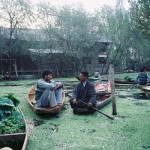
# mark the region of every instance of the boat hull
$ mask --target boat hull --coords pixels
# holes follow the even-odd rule
[[[150,86],[138,86],[142,91],[147,92],[149,93],[150,91]]]
[[[95,106],[99,109],[100,109],[110,103],[112,99],[111,96],[111,89],[109,84],[107,83],[103,83],[103,84],[98,82],[94,84],[97,96],[97,106]]]
[[[27,123],[26,122],[23,114],[21,110],[20,109],[19,107],[20,114],[23,116],[23,120],[22,120],[25,124],[25,131],[21,133],[5,134],[1,134],[0,137],[0,141],[2,145],[0,148],[1,148],[8,147],[4,149],[8,149],[9,146],[10,149],[16,149],[16,148],[21,150],[25,150],[26,148],[28,137]]]
[[[115,84],[136,84],[138,83],[134,80],[128,81],[124,79],[115,78],[114,80]],[[148,83],[150,83],[149,79],[147,82]]]
[[[57,111],[53,108],[38,108],[33,102],[35,98],[35,86],[33,86],[29,92],[28,95],[28,102],[29,104],[36,114],[56,114],[60,112],[61,111]],[[62,96],[62,103],[64,103],[65,98],[65,94],[63,91]]]

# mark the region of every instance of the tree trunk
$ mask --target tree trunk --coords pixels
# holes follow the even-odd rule
[[[106,74],[108,72],[109,66],[110,64],[113,64],[116,59],[118,54],[119,48],[118,48],[116,52],[116,54],[114,58],[111,62],[111,63],[110,62],[106,70]]]

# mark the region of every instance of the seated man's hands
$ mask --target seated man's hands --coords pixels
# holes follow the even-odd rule
[[[88,103],[88,106],[89,108],[93,106],[93,104],[92,103]]]
[[[62,88],[63,86],[63,84],[61,83],[55,83],[55,89]]]
[[[75,99],[73,99],[72,102],[73,104],[77,104],[77,100]]]

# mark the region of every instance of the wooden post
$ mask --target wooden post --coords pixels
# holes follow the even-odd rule
[[[114,77],[114,65],[112,64],[110,64],[109,69],[109,80],[111,89],[112,103],[112,115],[117,115],[116,104],[115,94],[115,90]]]
[[[16,60],[13,60],[15,61],[14,66],[17,79],[18,77],[17,67]]]
[[[12,66],[11,61],[14,61],[10,59],[9,59],[9,70],[8,71],[10,76],[11,74],[11,64]]]
[[[3,62],[1,58],[1,74],[3,77]]]

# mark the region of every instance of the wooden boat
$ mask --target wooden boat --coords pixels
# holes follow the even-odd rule
[[[110,85],[109,83],[102,83],[96,82],[94,85],[96,92],[96,93],[100,95],[100,94],[103,95],[107,94],[111,94],[111,90]]]
[[[100,78],[91,77],[87,78],[90,80],[88,81],[95,82],[93,81],[98,81],[99,79]]]
[[[88,77],[88,80],[92,82],[97,81],[100,79],[98,78],[92,77]],[[80,76],[76,76],[75,75],[76,79],[80,80],[79,77]]]
[[[97,95],[97,106],[95,106],[99,109],[105,106],[110,103],[112,98],[111,97],[111,89],[109,84],[107,83],[98,83],[98,82],[94,84]]]
[[[24,132],[20,133],[6,134],[1,134],[0,137],[0,148],[7,150],[12,149],[25,150],[26,148],[28,136],[27,128],[27,124],[26,122],[23,114],[19,107],[18,106],[19,111],[22,116],[23,120],[22,118],[23,123],[25,123],[25,127]]]
[[[142,91],[146,92],[150,92],[150,86],[145,86],[147,85],[141,86],[143,85],[138,85],[138,86]]]
[[[125,79],[115,78],[114,80],[115,84],[136,84],[138,83],[134,80],[129,81]]]
[[[115,78],[114,80],[115,84],[136,84],[138,83],[134,80],[129,81],[125,79]],[[148,83],[150,83],[149,79],[147,82]]]
[[[35,98],[35,86],[33,86],[29,92],[28,95],[28,102],[31,107],[35,112],[37,114],[55,114],[59,112],[60,111],[55,112],[57,111],[53,108],[38,108],[33,102]],[[62,102],[64,103],[65,98],[65,94],[63,91],[62,96]]]

